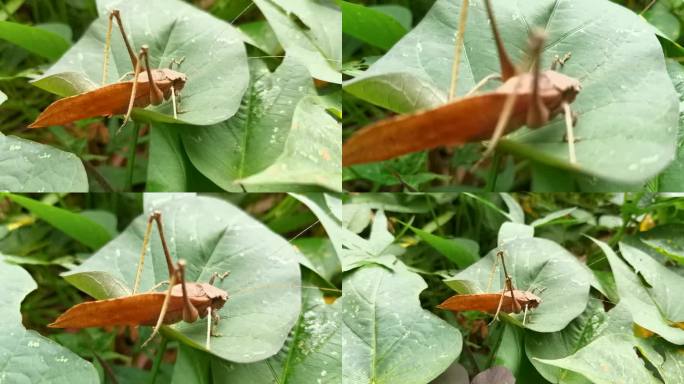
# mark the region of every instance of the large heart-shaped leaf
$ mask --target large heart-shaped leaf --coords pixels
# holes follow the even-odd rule
[[[217,331],[223,335],[212,339],[210,352],[229,361],[248,362],[262,360],[276,353],[281,347],[300,313],[300,277],[297,254],[288,242],[232,205],[214,198],[187,196],[154,205],[162,214],[166,236],[173,259],[183,258],[188,262],[186,277],[188,281],[206,282],[212,273],[230,271],[230,276],[215,285],[228,292],[229,298],[220,313],[221,319]],[[67,273],[65,278],[76,286],[99,299],[104,299],[102,291],[93,287],[93,281],[100,286],[122,286],[132,288],[147,217],[142,214],[118,237],[109,243],[80,266]],[[156,282],[168,280],[168,274],[156,229],[150,242],[150,251],[144,266],[140,291],[149,290]],[[203,348],[206,334],[206,322],[200,321],[193,324],[181,323],[167,328],[169,334],[196,348]],[[108,278],[102,274],[92,274],[98,271],[107,272]]]
[[[16,137],[0,135],[0,190],[7,190],[15,192],[84,192],[88,191],[88,185],[87,176],[82,162],[72,153],[62,151],[46,145]]]
[[[435,378],[448,367],[460,354],[462,343],[461,333],[432,313],[421,308],[418,295],[427,286],[420,276],[407,270],[399,261],[393,271],[377,265],[364,266],[347,275],[343,282],[343,339],[345,343],[342,351],[344,364],[343,382],[354,383],[425,383]]]
[[[673,314],[661,311],[661,305],[670,305],[676,309],[676,292],[666,293],[668,287],[664,287],[665,293],[665,302],[661,302],[661,297],[654,296],[652,291],[644,286],[639,276],[622,260],[618,257],[608,245],[598,240],[594,240],[606,256],[612,269],[620,299],[630,311],[635,323],[659,335],[669,342],[680,345],[684,344],[684,330],[674,327],[667,316]],[[639,256],[640,251],[624,244],[619,244],[623,255],[632,259]],[[653,271],[647,271],[650,277]]]
[[[130,41],[138,49],[143,44],[150,46],[150,66],[155,67],[168,67],[171,61],[185,58],[179,70],[189,77],[182,93],[180,122],[198,125],[210,125],[226,120],[236,113],[249,80],[246,52],[240,34],[230,25],[182,1],[176,0],[153,0],[142,3],[118,0],[101,0],[97,2],[100,15],[76,44],[40,78],[32,84],[62,96],[84,92],[102,81],[103,52],[109,10],[119,9]],[[134,70],[120,35],[115,27],[113,31],[107,83],[115,82],[125,74]],[[155,107],[149,107],[144,116],[151,120],[169,121],[172,111],[171,102]]]
[[[306,66],[312,77],[332,83],[341,83],[341,51],[342,41],[341,30],[342,18],[340,10],[329,0],[317,2],[296,0],[255,0],[254,2],[265,16],[288,55],[295,57]]]
[[[326,304],[319,290],[306,289],[302,292],[303,300],[303,312],[292,331],[283,349],[276,355],[266,360],[250,364],[236,364],[213,357],[209,362],[205,353],[187,348],[181,349],[181,354],[174,373],[174,383],[194,382],[198,376],[211,372],[213,381],[217,383],[275,383],[286,384],[309,383],[340,383],[342,375],[342,363],[341,359],[342,349],[340,303]],[[203,364],[210,365],[211,369],[199,369]]]
[[[22,325],[19,310],[20,305],[25,296],[36,288],[36,284],[31,277],[23,268],[6,263],[0,254],[0,288],[4,294],[0,297],[0,326],[2,330],[0,334],[0,378],[2,382],[13,383],[32,383],[47,382],[59,384],[83,384],[98,382],[98,374],[92,364],[82,359],[74,353],[34,331],[26,330]]]
[[[302,140],[309,144],[309,137],[300,137],[292,127],[294,114],[299,102],[304,96],[314,94],[313,82],[305,67],[292,58],[287,57],[272,75],[261,62],[256,62],[252,67],[252,81],[238,113],[226,122],[211,127],[195,127],[185,130],[182,135],[183,143],[191,162],[208,178],[227,191],[241,191],[238,181],[263,171],[276,162],[287,146],[300,146]],[[311,161],[300,171],[301,164],[294,165],[287,173],[312,171],[313,167]],[[317,137],[329,138],[332,131],[329,127],[323,132],[318,132]],[[329,165],[335,158],[330,154],[335,152],[335,147],[328,149]],[[321,180],[308,176],[307,182],[313,184]],[[315,159],[321,164],[323,156],[319,154]],[[289,175],[279,175],[280,180]],[[266,187],[273,192],[274,186]],[[320,149],[317,143],[314,149]],[[302,182],[301,176],[297,181]],[[269,184],[268,180],[262,182]]]
[[[524,326],[531,330],[539,332],[556,332],[566,327],[572,320],[583,312],[588,302],[591,276],[573,255],[559,245],[549,240],[538,238],[525,238],[506,242],[498,249],[493,250],[478,262],[444,282],[461,294],[476,293],[501,292],[503,288],[503,279],[499,278],[490,279],[491,273],[495,268],[497,250],[503,250],[506,266],[516,289],[523,290],[544,289],[536,294],[542,299],[542,303],[535,309],[527,313]],[[524,314],[512,315],[516,323],[522,325]],[[497,271],[501,273],[501,266],[497,265]]]
[[[547,68],[556,55],[562,56],[570,51],[573,58],[562,68],[562,72],[581,81],[583,89],[572,106],[578,114],[577,136],[582,138],[576,145],[580,171],[614,181],[635,184],[642,183],[664,169],[674,159],[678,122],[678,106],[676,94],[666,71],[662,50],[649,25],[630,11],[608,1],[575,0],[499,1],[493,3],[506,48],[517,64],[523,61],[531,27],[544,27],[548,36],[542,57],[542,66]],[[358,97],[401,113],[435,107],[445,102],[450,80],[454,38],[461,3],[450,0],[438,0],[423,21],[366,72],[346,84],[345,89]],[[458,92],[461,96],[487,75],[500,72],[489,22],[481,0],[472,2],[465,38],[465,49]],[[549,125],[537,130],[522,129],[500,143],[499,147],[515,154],[558,167],[573,169],[568,162],[567,143],[563,142],[564,123],[560,117]]]

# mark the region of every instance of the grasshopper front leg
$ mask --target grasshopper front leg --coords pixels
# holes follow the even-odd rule
[[[176,267],[172,272],[169,282],[169,286],[166,292],[160,313],[152,333],[142,345],[143,348],[158,334],[159,330],[163,324],[167,312],[172,290],[177,281],[180,281],[182,291],[183,309],[182,315],[183,317],[183,321],[190,323],[195,322],[199,317],[199,313],[195,307],[191,303],[187,294],[186,281],[185,282],[184,272],[186,264],[185,260],[179,260]]]
[[[163,92],[158,87],[150,70],[148,57],[149,47],[146,45],[142,45],[138,58],[134,73],[133,85],[131,94],[126,114],[125,115],[122,127],[126,125],[132,112],[134,106],[137,93],[139,75],[142,69],[140,64],[144,59],[145,65],[145,70],[148,76],[149,90],[148,98],[151,104],[156,105],[160,104],[163,100]]]
[[[149,337],[143,342],[142,347],[143,348],[155,337],[163,323],[166,313],[168,309],[168,305],[171,297],[171,291],[177,280],[175,271],[170,278],[169,282],[169,286],[166,292],[164,299],[157,322],[154,327],[153,331]]]

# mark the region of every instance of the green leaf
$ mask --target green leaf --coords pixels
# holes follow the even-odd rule
[[[174,370],[171,384],[212,384],[212,364],[214,360],[210,354],[188,347],[181,343],[179,344],[178,355],[174,366]]]
[[[344,364],[343,381],[353,383],[425,383],[435,378],[448,367],[460,354],[462,343],[461,333],[432,313],[421,308],[418,296],[427,286],[420,276],[409,271],[399,262],[393,272],[381,266],[366,266],[347,274],[343,282],[343,339],[345,343],[342,351]]]
[[[661,384],[659,380],[655,379],[634,351],[632,335],[613,334],[599,338],[569,357],[555,360],[549,360],[539,359],[540,362],[576,372],[584,376],[595,384],[613,384],[617,382],[628,384]]]
[[[240,24],[238,27],[240,31],[244,33],[246,42],[273,56],[277,55],[282,52],[282,48],[279,43],[273,30],[267,21],[255,21],[253,22]]]
[[[447,258],[461,269],[465,268],[479,260],[479,244],[471,239],[463,238],[448,238],[435,235],[414,227],[410,226],[408,227],[419,237]]]
[[[540,374],[548,381],[562,383],[591,384],[580,375],[570,371],[540,362],[540,360],[554,360],[572,355],[598,337],[605,327],[607,320],[607,316],[599,300],[591,300],[585,311],[561,331],[550,333],[527,332],[525,340],[525,349],[527,356]],[[631,316],[621,304],[610,312],[616,312],[627,313],[628,320],[627,325],[631,325]],[[629,332],[630,328],[626,328],[625,333]]]
[[[342,42],[341,27],[342,19],[340,11],[330,2],[305,2],[293,0],[255,0],[254,2],[265,16],[288,55],[296,58],[306,66],[312,77],[329,82],[338,84],[342,82],[341,69],[341,48]]]
[[[620,303],[624,303],[631,313],[635,323],[644,328],[656,333],[668,341],[675,344],[684,344],[684,330],[672,326],[659,307],[660,302],[656,302],[652,294],[642,283],[639,276],[631,270],[627,264],[619,258],[607,244],[597,240],[593,240],[601,249],[606,256],[609,262],[614,275],[620,299]],[[637,250],[623,244],[619,244],[625,258],[624,251],[632,256],[637,255]]]
[[[39,87],[62,96],[89,91],[87,83],[100,84],[102,79],[102,58],[108,18],[107,10],[116,8],[120,10],[126,31],[136,51],[145,43],[150,47],[150,65],[155,68],[168,67],[171,60],[185,58],[179,70],[187,75],[188,80],[182,91],[180,122],[199,125],[210,125],[226,120],[236,113],[249,81],[249,77],[246,53],[240,34],[230,25],[182,1],[176,0],[150,0],[143,6],[133,2],[118,0],[100,0],[97,5],[101,16],[91,25],[83,36],[64,56],[33,84]],[[134,70],[117,27],[112,30],[110,58],[107,83],[112,83]],[[172,121],[172,102],[165,102],[158,106],[149,108],[144,112],[140,110],[133,115],[154,121]],[[75,84],[73,77],[82,78]]]
[[[42,28],[6,21],[0,21],[0,38],[25,49],[33,53],[50,60],[56,60],[68,50],[70,45],[69,42],[59,35]]]
[[[5,20],[10,16],[14,14],[23,4],[25,0],[8,0],[2,5],[4,5],[3,9],[0,9],[0,20]]]
[[[223,336],[211,339],[211,353],[224,359],[237,362],[251,362],[265,359],[279,351],[300,313],[300,277],[297,254],[288,242],[234,206],[215,198],[186,196],[155,204],[154,208],[162,212],[166,238],[174,261],[182,257],[187,261],[186,280],[191,281],[207,282],[213,272],[230,272],[228,278],[214,285],[228,292],[229,299],[220,311],[221,319],[217,331]],[[92,280],[102,282],[101,275],[93,275],[92,272],[107,272],[111,277],[104,281],[110,288],[118,282],[132,288],[141,247],[147,216],[142,214],[120,235],[79,266],[68,273],[64,278],[91,295],[100,294],[74,280],[91,274]],[[154,229],[150,241],[150,247],[142,274],[140,291],[149,290],[156,282],[168,280],[168,272],[157,233]],[[193,324],[179,323],[165,328],[165,334],[195,348],[203,349],[206,335],[206,321],[199,321]]]
[[[669,39],[673,41],[677,41],[680,33],[681,24],[677,18],[665,4],[656,2],[652,6],[649,11],[644,14],[644,17],[655,27],[660,31]]]
[[[501,226],[499,230],[498,237],[498,242],[499,244],[514,240],[519,239],[533,238],[535,229],[529,225],[513,222],[504,222]]]
[[[3,294],[0,300],[0,325],[3,330],[0,334],[0,376],[3,382],[14,383],[31,383],[48,382],[58,384],[88,384],[98,382],[99,378],[97,372],[91,363],[84,360],[64,347],[34,331],[25,329],[22,324],[22,317],[19,311],[22,300],[37,287],[30,275],[23,268],[6,263],[0,255],[0,286]]]
[[[83,164],[74,154],[56,149],[50,146],[11,136],[4,136],[0,133],[0,190],[4,190],[16,192],[88,192],[88,185],[87,176]]]
[[[300,100],[294,112],[291,128],[281,155],[267,169],[238,181],[244,185],[265,186],[272,185],[271,189],[278,189],[279,184],[283,190],[287,184],[322,186],[330,190],[342,192],[342,151],[341,124],[328,114],[320,98],[316,96],[309,96]]]
[[[507,323],[501,323],[498,330],[501,334],[500,338],[492,357],[493,358],[492,365],[505,367],[513,373],[517,373],[525,357],[524,352],[524,333],[522,329]],[[484,380],[483,384],[489,382]]]
[[[184,152],[180,135],[175,125],[167,124],[156,124],[151,127],[150,134],[149,159],[148,163],[146,188],[148,192],[171,191],[185,191],[191,189],[188,185],[188,166],[192,166]]]
[[[96,222],[85,216],[57,207],[45,204],[27,197],[11,194],[5,195],[14,202],[24,207],[38,217],[47,222],[67,235],[87,246],[96,251],[111,239],[110,233],[104,228]]]
[[[494,7],[505,44],[515,63],[523,63],[530,29],[535,26],[545,27],[548,38],[540,64],[547,69],[556,55],[562,56],[571,50],[573,58],[560,70],[565,74],[579,79],[584,87],[571,107],[579,116],[575,134],[583,139],[576,144],[580,172],[621,183],[637,184],[646,182],[664,169],[674,158],[678,119],[677,99],[665,69],[663,54],[650,26],[629,10],[609,1],[580,0],[574,1],[541,0],[532,2],[495,1]],[[438,0],[423,21],[362,75],[346,83],[345,90],[357,97],[400,113],[407,113],[444,104],[450,82],[453,42],[458,20],[460,2]],[[465,38],[465,47],[459,82],[458,94],[463,95],[481,79],[500,70],[489,22],[482,1],[472,3]],[[536,130],[520,129],[498,144],[501,149],[542,163],[570,170],[576,169],[568,162],[567,143],[563,141],[565,126],[561,116],[544,127]]]
[[[680,292],[684,292],[684,277],[667,268],[642,251],[625,243],[620,243],[620,250],[623,257],[632,267],[645,281],[649,287],[645,289],[649,292],[649,296],[657,306],[662,316],[672,322],[684,322],[684,303],[681,299]]]
[[[529,226],[535,227],[539,227],[547,224],[552,222],[557,219],[559,219],[572,214],[577,208],[573,207],[573,208],[564,209],[560,210],[550,213],[543,217],[535,220]]]
[[[524,224],[525,220],[524,213],[522,208],[514,198],[510,194],[504,193],[499,194],[506,205],[508,209],[508,217],[513,223]]]
[[[680,191],[684,190],[684,68],[677,60],[667,59],[667,69],[673,84],[679,96],[679,111],[680,113],[678,129],[679,135],[677,141],[677,153],[675,161],[658,177],[658,191]]]
[[[647,232],[640,233],[640,240],[645,244],[681,265],[684,265],[684,240],[681,236],[684,231],[684,225],[672,223],[670,224],[660,225]]]
[[[423,194],[379,193],[363,193],[363,194],[346,195],[345,212],[348,205],[363,205],[369,209],[373,209],[394,212],[419,214],[420,213],[428,213],[431,209],[431,201],[433,195]],[[456,197],[456,193],[450,196]]]
[[[304,309],[285,346],[278,354],[264,361],[250,364],[237,364],[224,361],[201,352],[182,346],[175,370],[173,383],[199,382],[204,383],[212,382],[208,376],[209,371],[214,382],[259,383],[276,382],[284,384],[293,383],[339,383],[341,375],[341,334],[340,302],[330,305],[325,303],[319,291],[307,289],[302,293]]]
[[[544,289],[536,294],[543,300],[539,307],[528,312],[525,321],[524,327],[537,332],[556,332],[566,327],[572,320],[583,312],[588,302],[591,276],[572,254],[559,245],[549,240],[537,238],[528,238],[510,241],[495,249],[479,261],[453,277],[446,279],[445,283],[460,294],[501,292],[503,288],[502,278],[493,278],[489,288],[490,276],[495,266],[497,250],[504,251],[506,267],[516,289],[523,290]],[[521,327],[524,313],[504,316]],[[497,269],[501,274],[501,265]]]
[[[408,30],[412,27],[413,23],[413,15],[411,10],[407,7],[402,5],[390,4],[384,5],[373,5],[369,7],[390,16],[399,22],[401,26],[403,26],[404,30]]]
[[[188,127],[182,131],[183,144],[193,165],[208,178],[227,191],[241,191],[237,181],[258,173],[266,169],[274,163],[283,152],[291,132],[292,118],[299,101],[308,94],[314,94],[312,81],[305,68],[294,59],[287,57],[272,75],[263,64],[255,64],[252,68],[252,81],[238,113],[226,122],[211,127]]]
[[[338,257],[342,255],[343,251],[342,244],[342,236],[340,232],[342,212],[343,208],[341,199],[335,195],[315,193],[303,194],[299,194],[291,193],[290,195],[308,207],[321,223],[325,229]]]
[[[342,252],[342,268],[344,272],[354,269],[364,265],[373,264],[382,265],[389,269],[393,269],[397,259],[395,257],[403,252],[403,248],[397,247],[393,247],[394,239],[393,235],[388,231],[387,224],[387,219],[383,211],[379,210],[376,214],[371,229],[369,239],[365,239],[359,236],[345,228],[340,228],[340,235],[342,238],[342,242],[345,247]]]
[[[302,294],[303,298],[303,311],[291,333],[283,349],[276,355],[265,361],[252,364],[230,364],[216,359],[212,359],[212,370],[214,374],[214,382],[237,383],[269,383],[273,382],[282,384],[297,383],[340,383],[342,376],[342,335],[341,302],[326,304],[319,290],[305,289]]]
[[[348,35],[381,49],[388,50],[407,33],[407,30],[394,18],[371,7],[356,4],[345,1],[341,1],[342,19],[342,32]]]
[[[329,286],[333,286],[333,278],[341,274],[341,265],[331,242],[329,238],[317,237],[307,237],[292,240],[292,244],[301,252],[308,262],[306,267],[310,269],[323,279]]]
[[[684,359],[678,349],[667,345],[664,355],[664,361],[659,371],[664,379],[666,384],[682,384],[684,381],[684,377],[682,377],[681,373],[684,368]]]

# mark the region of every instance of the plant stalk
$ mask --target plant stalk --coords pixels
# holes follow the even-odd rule
[[[140,125],[133,120],[133,136],[129,150],[127,162],[127,170],[126,183],[124,191],[128,192],[132,191],[133,186],[134,168],[135,170],[136,153],[139,137],[140,129]]]
[[[161,337],[161,341],[159,349],[155,358],[151,372],[150,380],[149,384],[155,384],[160,368],[163,357],[167,346],[168,340],[162,333]]]

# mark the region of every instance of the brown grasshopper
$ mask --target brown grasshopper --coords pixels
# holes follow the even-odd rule
[[[138,264],[132,295],[77,304],[69,309],[48,326],[52,328],[85,328],[92,327],[154,325],[153,332],[143,344],[143,347],[154,338],[162,325],[184,321],[190,323],[206,317],[208,322],[207,329],[206,348],[210,350],[210,338],[213,333],[212,323],[216,326],[219,318],[217,311],[223,307],[228,298],[228,293],[212,285],[216,278],[223,279],[227,276],[228,272],[222,274],[214,273],[208,283],[186,282],[184,275],[186,262],[180,259],[174,267],[164,235],[160,211],[155,211],[149,216],[143,242],[141,256]],[[169,281],[160,283],[147,293],[137,293],[140,282],[145,255],[154,221],[156,222],[169,273]],[[154,289],[168,282],[167,292],[155,292]]]
[[[523,291],[515,289],[511,277],[508,273],[505,264],[503,251],[498,251],[496,257],[496,261],[500,259],[504,273],[504,287],[501,293],[488,293],[457,295],[452,296],[439,305],[438,308],[459,312],[457,311],[475,310],[494,314],[494,319],[497,319],[500,312],[509,313],[519,313],[524,311],[523,324],[525,324],[528,309],[533,309],[538,307],[542,302],[541,298],[532,291]],[[496,262],[493,265],[492,274],[496,266]],[[491,284],[491,274],[490,276],[490,286]]]
[[[556,60],[550,70],[541,71],[539,64],[545,36],[540,32],[533,33],[530,39],[531,55],[534,59],[531,73],[523,72],[511,62],[503,45],[498,29],[490,0],[484,0],[490,21],[501,67],[501,76],[489,76],[485,78],[467,95],[437,108],[391,118],[375,123],[356,132],[343,146],[343,166],[349,166],[386,160],[410,153],[445,146],[451,146],[491,139],[483,159],[493,152],[499,140],[504,134],[524,126],[538,128],[546,124],[560,113],[564,112],[569,146],[569,157],[572,164],[576,163],[574,144],[573,121],[570,106],[582,88],[579,81],[556,71],[558,64],[563,64],[570,56]],[[494,91],[476,95],[475,92],[487,82],[498,77],[504,82]],[[455,56],[460,57],[458,45]]]
[[[123,126],[127,123],[134,107],[145,107],[149,105],[159,105],[165,100],[172,99],[174,115],[176,119],[178,114],[176,100],[188,79],[186,75],[171,68],[174,63],[180,65],[180,61],[172,61],[169,68],[155,69],[150,67],[148,56],[149,47],[143,44],[137,57],[125,33],[119,10],[112,10],[109,16],[108,28],[106,36],[103,71],[103,86],[87,92],[57,100],[45,109],[28,128],[37,128],[65,124],[88,117],[105,116],[109,117],[118,114],[125,114]],[[134,70],[132,80],[105,85],[107,74],[109,52],[113,20],[117,23],[130,58]]]

